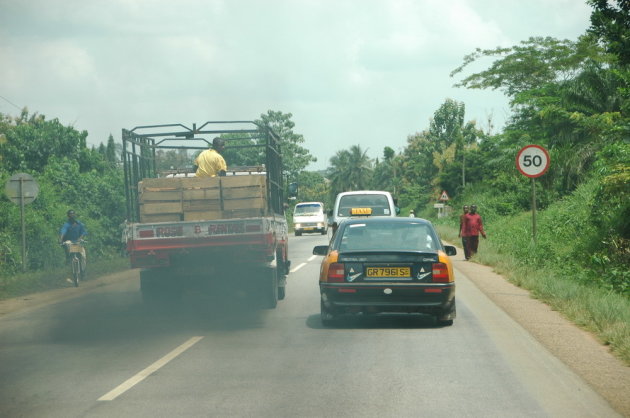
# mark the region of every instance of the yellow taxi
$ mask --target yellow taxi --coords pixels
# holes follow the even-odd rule
[[[339,317],[349,315],[362,315],[396,313],[427,314],[435,317],[438,325],[451,326],[456,313],[454,272],[449,256],[456,255],[456,248],[442,243],[432,224],[428,221],[420,218],[370,217],[355,217],[342,221],[329,245],[314,246],[313,254],[325,256],[320,267],[321,321],[326,326],[333,325]],[[363,208],[352,212],[359,216]]]

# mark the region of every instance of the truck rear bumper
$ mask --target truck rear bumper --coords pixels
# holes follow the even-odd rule
[[[211,246],[187,248],[178,248],[147,250],[137,250],[128,252],[130,253],[131,268],[149,268],[179,266],[185,268],[193,266],[203,266],[222,265],[263,264],[272,262],[274,258],[273,248],[254,246],[241,245],[237,246]]]

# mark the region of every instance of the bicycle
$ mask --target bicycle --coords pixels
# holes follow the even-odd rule
[[[85,280],[86,260],[86,256],[85,249],[83,245],[84,241],[73,242],[71,241],[66,241],[62,244],[67,247],[67,252],[71,262],[72,270],[72,281],[75,287],[79,287],[79,281]]]

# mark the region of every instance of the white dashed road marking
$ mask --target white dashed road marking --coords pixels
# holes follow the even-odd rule
[[[306,265],[308,264],[306,263],[301,263],[289,272],[293,273],[297,271]]]
[[[191,347],[204,337],[199,336],[191,338],[187,341],[137,374],[98,399],[100,401],[110,401],[115,399],[122,394],[168,363],[182,353]]]

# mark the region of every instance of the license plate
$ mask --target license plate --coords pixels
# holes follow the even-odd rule
[[[304,227],[306,228],[302,228],[306,231],[314,230],[316,228],[312,227]]]
[[[394,277],[409,278],[411,275],[411,267],[368,267],[366,270],[366,277],[383,277],[390,278]]]
[[[69,247],[69,252],[76,253],[74,252],[79,253],[82,251],[82,247],[79,245],[75,244],[71,244]]]

